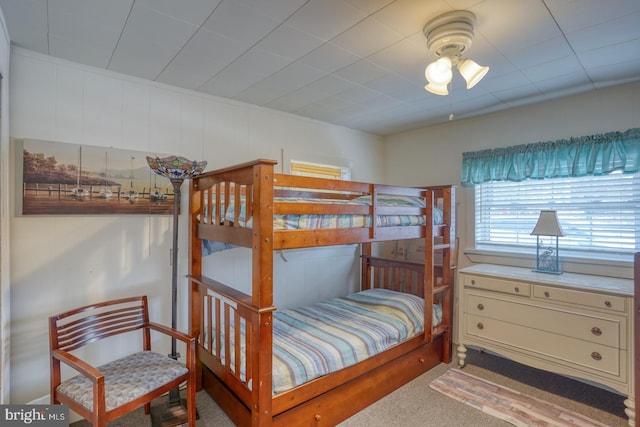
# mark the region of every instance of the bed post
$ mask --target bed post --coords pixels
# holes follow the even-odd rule
[[[252,329],[253,340],[257,345],[252,346],[252,359],[256,361],[252,367],[254,380],[252,389],[251,420],[253,426],[272,425],[272,327],[273,293],[273,198],[274,168],[273,163],[259,162],[253,166],[253,200],[252,268],[252,304],[260,309]]]
[[[426,208],[426,213],[424,258],[424,339],[428,342],[432,342],[432,335],[433,327],[432,323],[433,307],[434,271],[434,243],[433,214],[433,205],[434,199],[432,190],[426,190],[425,194]]]
[[[189,268],[189,277],[202,275],[202,241],[198,238],[197,229],[197,215],[203,214],[202,210],[202,193],[197,187],[195,180],[189,180],[190,188],[190,197],[189,204],[190,208],[189,215],[189,230],[190,236],[189,257],[190,261]],[[189,319],[193,319],[189,322],[189,329],[188,333],[192,336],[198,338],[200,334],[200,326],[201,313],[199,291],[199,285],[192,280],[189,280]],[[196,391],[202,390],[202,367],[198,360],[196,364]]]
[[[360,244],[361,252],[361,275],[360,290],[371,289],[371,270],[369,260],[371,256],[372,252],[372,246],[370,242]]]
[[[455,186],[443,187],[442,199],[443,203],[442,209],[444,218],[450,218],[443,233],[442,281],[442,285],[447,286],[447,290],[444,293],[442,302],[443,312],[443,323],[449,326],[445,332],[445,342],[448,343],[443,350],[442,362],[447,363],[451,362],[452,357],[453,323],[453,293],[455,288],[454,283],[454,272],[457,266],[456,232],[455,203]]]

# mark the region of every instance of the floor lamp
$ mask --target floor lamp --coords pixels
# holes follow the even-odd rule
[[[170,180],[174,191],[173,224],[172,269],[172,312],[171,327],[177,330],[177,285],[178,251],[178,220],[180,208],[181,185],[185,179],[189,179],[201,174],[207,165],[206,161],[198,162],[188,160],[182,157],[172,156],[161,158],[146,157],[149,166],[153,172]],[[179,386],[169,392],[168,404],[162,406],[161,412],[157,416],[153,415],[152,419],[154,426],[169,427],[187,423],[186,403],[181,399]],[[176,339],[172,338],[170,357],[176,360],[180,357],[176,345]]]

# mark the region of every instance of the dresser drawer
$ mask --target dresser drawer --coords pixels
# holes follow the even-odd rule
[[[626,334],[626,319],[620,316],[595,313],[591,314],[575,311],[567,311],[565,307],[540,307],[524,301],[510,301],[507,297],[503,297],[487,294],[467,292],[465,299],[465,312],[475,315],[521,326],[530,330],[534,329],[611,347],[626,349],[626,340],[622,339]]]
[[[530,297],[531,295],[531,285],[528,283],[505,280],[483,276],[469,275],[464,274],[463,277],[463,286],[470,288],[483,289],[515,295]]]
[[[622,312],[626,312],[625,298],[618,296],[579,291],[578,290],[553,287],[541,285],[534,285],[533,290],[533,297],[544,300],[568,303],[590,307]]]
[[[505,322],[495,319],[469,314],[465,314],[465,334],[473,338],[488,342],[515,350],[535,354],[541,358],[554,361],[587,372],[604,374],[615,379],[626,378],[625,363],[626,365],[625,352],[615,348],[545,331]],[[487,346],[491,349],[491,343]]]

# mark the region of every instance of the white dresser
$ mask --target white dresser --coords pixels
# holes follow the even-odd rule
[[[499,354],[526,365],[583,380],[610,388],[628,397],[624,402],[630,425],[635,425],[633,394],[633,280],[569,273],[559,275],[534,272],[530,269],[486,264],[479,264],[459,270],[458,291],[458,364],[464,367],[467,345]]]

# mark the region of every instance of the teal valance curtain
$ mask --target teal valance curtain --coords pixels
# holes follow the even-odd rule
[[[540,179],[564,177],[573,177],[608,174],[614,171],[621,171],[625,173],[634,173],[640,171],[640,128],[635,128],[622,132],[613,132],[553,141],[542,142],[463,153],[461,184],[467,186],[492,181],[520,181],[528,179]]]

